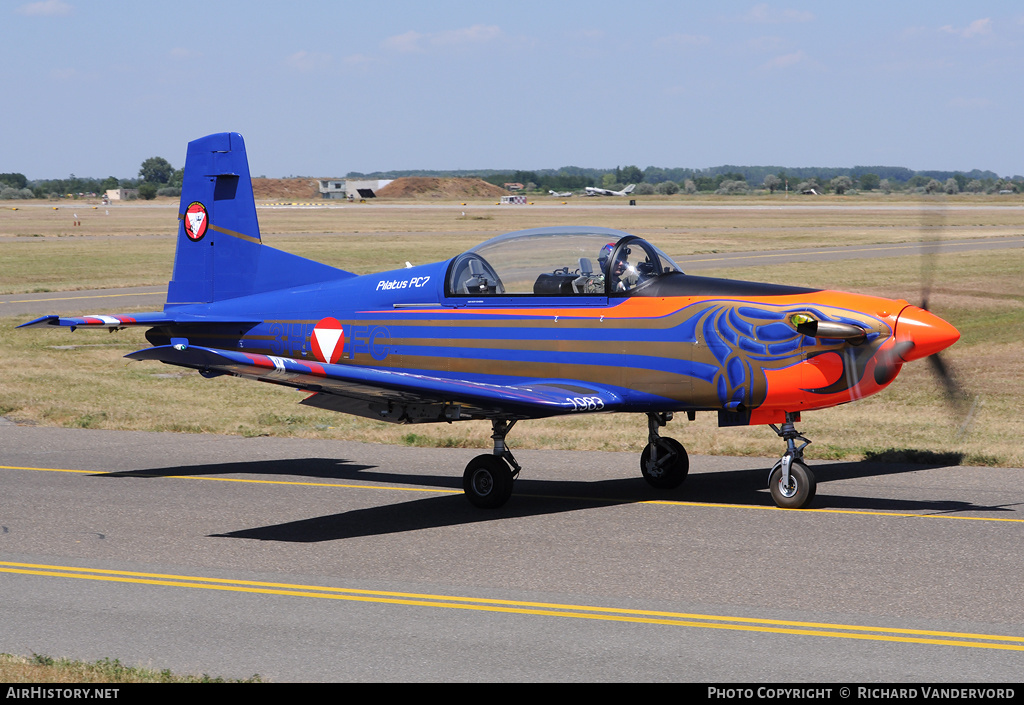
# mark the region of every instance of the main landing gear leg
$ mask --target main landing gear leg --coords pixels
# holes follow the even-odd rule
[[[463,484],[466,497],[474,505],[481,508],[497,508],[505,504],[511,496],[513,484],[521,469],[505,442],[505,437],[517,421],[492,420],[492,437],[494,444],[493,453],[478,456],[469,462],[464,473]]]
[[[672,419],[672,412],[648,413],[649,442],[642,453],[640,464],[644,479],[655,488],[664,489],[672,489],[679,486],[685,479],[688,473],[688,456],[682,444],[671,438],[659,436],[659,429]]]
[[[787,443],[787,450],[780,460],[773,466],[769,476],[769,490],[777,506],[784,508],[803,508],[814,498],[816,491],[816,480],[814,474],[803,461],[803,450],[811,442],[796,431],[794,424],[796,414],[786,412],[786,422],[780,428],[772,424],[771,428]],[[802,441],[799,447],[795,441]]]

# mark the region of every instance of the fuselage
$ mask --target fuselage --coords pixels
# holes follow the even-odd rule
[[[193,344],[254,354],[403,371],[492,384],[514,384],[537,379],[583,380],[614,389],[625,401],[624,410],[717,410],[741,423],[776,423],[787,413],[829,407],[873,394],[891,383],[900,365],[877,375],[878,359],[895,344],[900,314],[913,307],[902,301],[839,292],[695,277],[678,273],[652,290],[617,296],[466,295],[449,287],[451,261],[294,288],[181,309],[201,315],[251,317],[264,321],[255,325],[155,327],[147,336],[154,345],[168,344],[172,338],[187,338]],[[865,330],[865,339],[854,346],[847,340],[814,338],[797,331],[792,319],[801,314],[855,325]],[[314,329],[326,321],[336,322],[341,331],[332,361],[313,346]]]

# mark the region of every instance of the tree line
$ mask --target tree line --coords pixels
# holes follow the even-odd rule
[[[635,164],[608,170],[570,166],[545,170],[525,170],[393,171],[368,173],[350,172],[346,178],[391,179],[407,176],[420,176],[478,178],[499,186],[509,183],[524,184],[525,190],[538,192],[580,190],[588,186],[620,189],[628,184],[637,184],[634,194],[669,193],[715,193],[732,194],[749,193],[756,190],[828,193],[845,193],[856,190],[861,191],[944,193],[1011,191],[1024,194],[1024,177],[1001,178],[992,171],[915,171],[904,167],[860,166],[849,168],[787,168],[772,166],[743,166],[727,165],[703,169],[648,167],[642,170]]]
[[[28,180],[23,174],[14,172],[0,173],[0,199],[15,199],[77,197],[91,195],[102,195],[108,190],[121,188],[137,190],[139,198],[151,200],[157,196],[179,196],[183,178],[183,169],[176,169],[163,157],[151,157],[142,162],[137,178],[118,179],[112,175],[104,179],[76,177],[73,173],[67,179],[52,179]]]
[[[686,193],[746,194],[756,190],[831,193],[843,194],[852,191],[943,193],[1024,193],[1024,177],[1001,178],[992,171],[914,171],[903,167],[857,166],[850,168],[787,168],[771,166],[740,166],[730,165],[701,169],[649,167],[642,169],[634,165],[609,169],[597,169],[572,166],[542,170],[474,170],[440,171],[418,170],[363,173],[350,171],[346,178],[389,179],[412,176],[479,178],[499,186],[509,183],[524,184],[525,190],[537,192],[581,190],[588,186],[619,189],[636,183],[636,195]],[[98,194],[117,188],[137,189],[139,198],[180,195],[184,169],[176,169],[163,157],[151,157],[142,162],[137,178],[118,179],[112,176],[102,179],[76,177],[73,173],[67,179],[29,180],[21,173],[0,173],[0,199],[49,198]]]

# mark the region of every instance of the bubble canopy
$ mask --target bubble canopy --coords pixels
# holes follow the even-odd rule
[[[677,264],[663,252],[643,239],[622,231],[606,228],[578,226],[541,228],[506,233],[478,245],[453,259],[446,278],[447,296],[486,296],[505,295],[556,296],[605,296],[626,295],[669,273],[681,271]]]

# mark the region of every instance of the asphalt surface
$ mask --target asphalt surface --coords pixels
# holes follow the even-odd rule
[[[0,316],[40,316],[55,313],[64,313],[86,310],[98,312],[113,312],[140,307],[148,307],[154,310],[162,310],[166,299],[167,286],[160,287],[143,287],[55,292],[10,294],[0,295]]]
[[[1024,236],[950,239],[940,241],[857,246],[791,249],[765,252],[715,253],[675,258],[685,272],[694,273],[706,270],[733,267],[763,266],[799,262],[831,261],[914,255],[925,253],[944,253],[1024,248]],[[131,307],[161,310],[166,299],[166,286],[132,288],[0,295],[0,316],[37,316],[68,311],[82,311],[114,313]]]
[[[631,453],[523,451],[516,454],[524,469],[511,501],[499,511],[476,510],[460,494],[462,468],[479,451],[393,447],[347,442],[25,427],[0,423],[0,593],[4,596],[0,651],[120,661],[177,671],[286,681],[650,681],[856,684],[870,682],[1018,682],[1024,665],[1024,559],[1024,470],[867,463],[815,463],[819,490],[810,510],[776,510],[764,488],[769,458],[693,457],[690,476],[680,489],[665,494],[648,488]],[[685,420],[666,430],[685,442]]]

